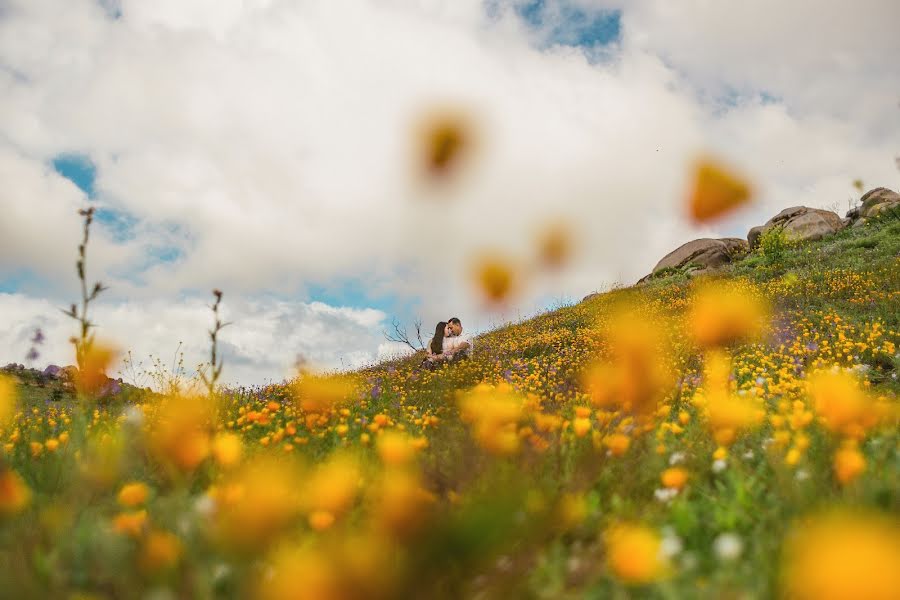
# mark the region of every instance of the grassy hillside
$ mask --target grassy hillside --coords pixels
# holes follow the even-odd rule
[[[750,253],[708,279],[676,272],[481,335],[473,358],[429,373],[412,357],[341,376],[304,376],[294,383],[257,390],[223,391],[214,400],[177,393],[98,403],[88,398],[48,401],[51,390],[20,382],[15,387],[19,409],[2,431],[5,472],[0,488],[0,595],[11,597],[137,597],[147,590],[170,597],[329,598],[333,597],[752,598],[894,597],[898,588],[900,481],[897,395],[900,390],[900,221],[887,219],[780,252]]]

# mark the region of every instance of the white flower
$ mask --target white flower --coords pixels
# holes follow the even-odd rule
[[[665,559],[670,559],[681,553],[683,546],[682,540],[672,532],[664,534],[662,540],[661,540],[660,551],[661,556]]]
[[[743,454],[742,457],[746,460],[751,460],[754,458],[754,454],[752,450],[749,450]]]
[[[129,425],[135,427],[140,427],[144,421],[144,414],[142,410],[139,406],[132,405],[128,407],[124,413],[124,421]]]
[[[200,515],[206,517],[210,516],[215,511],[216,503],[214,499],[207,494],[202,494],[194,501],[194,510]]]
[[[718,459],[713,462],[712,469],[714,473],[719,473],[724,470],[727,466],[727,462],[723,459]]]
[[[231,568],[225,563],[217,563],[213,568],[212,573],[212,577],[214,581],[218,582],[223,580],[229,576],[231,572]]]
[[[682,452],[673,452],[670,457],[669,462],[669,466],[673,466],[680,463],[684,461],[686,455]]]
[[[681,557],[681,562],[682,568],[686,570],[690,570],[694,569],[697,565],[697,559],[696,555],[692,552],[684,552]]]
[[[804,469],[798,469],[795,475],[795,479],[798,481],[804,481],[808,479],[809,479],[809,472]]]
[[[713,544],[713,549],[716,555],[720,560],[727,561],[731,561],[739,558],[743,551],[743,543],[741,537],[734,533],[729,532],[718,535]]]
[[[756,378],[756,384],[762,386],[766,381],[766,379],[764,377],[760,376]]]
[[[654,495],[657,500],[661,502],[668,502],[674,498],[678,494],[678,490],[674,488],[659,488],[654,491]]]

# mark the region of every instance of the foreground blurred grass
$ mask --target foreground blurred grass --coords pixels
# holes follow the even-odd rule
[[[777,262],[752,254],[730,266],[712,291],[678,273],[480,335],[473,358],[432,372],[420,370],[415,356],[340,376],[305,375],[290,384],[201,394],[139,395],[104,403],[50,399],[55,389],[17,382],[17,412],[2,430],[5,475],[0,484],[0,597],[237,597],[304,598],[361,597],[773,597],[896,597],[900,569],[897,531],[900,479],[897,426],[900,306],[900,223],[889,221],[846,230],[826,240],[788,249]],[[808,389],[811,372],[830,372],[825,387]]]

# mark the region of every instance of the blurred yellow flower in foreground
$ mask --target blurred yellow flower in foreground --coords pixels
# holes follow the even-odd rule
[[[152,574],[171,569],[177,565],[182,553],[182,544],[178,537],[168,531],[152,531],[144,541],[138,557],[138,565],[141,571],[148,574]]]
[[[19,475],[14,471],[3,467],[0,471],[0,516],[7,516],[15,514],[26,508],[30,502],[31,498],[31,491]]]
[[[431,111],[420,119],[415,129],[415,143],[418,160],[424,175],[432,179],[443,179],[457,172],[472,155],[477,145],[477,130],[472,117],[459,109],[444,108]]]
[[[649,528],[641,525],[623,524],[614,526],[606,532],[605,537],[607,548],[607,564],[616,577],[627,583],[636,584],[643,584],[658,580],[665,575],[667,564],[661,552],[661,540],[658,534]]]
[[[410,438],[407,434],[395,431],[386,431],[379,436],[377,443],[377,447],[378,453],[381,459],[386,465],[397,466],[405,465],[411,462],[417,451]]]
[[[835,477],[842,485],[846,485],[855,479],[866,470],[866,462],[864,457],[854,443],[843,447],[835,452],[833,465]]]
[[[749,184],[722,164],[709,159],[702,159],[696,164],[693,176],[692,188],[688,198],[688,213],[695,222],[705,222],[724,215],[748,202],[752,196],[752,190]]]
[[[613,408],[644,417],[652,415],[657,409],[658,404],[671,389],[674,379],[669,363],[669,350],[662,333],[660,323],[638,316],[635,312],[627,311],[615,316],[609,326],[607,337],[612,353],[612,361],[590,365],[582,375],[582,381],[595,407],[607,409]]]
[[[11,378],[6,376],[0,375],[0,427],[4,426],[11,421],[16,409],[16,388],[15,381]]]
[[[507,300],[516,290],[520,283],[521,277],[517,263],[508,257],[498,253],[484,253],[475,260],[472,269],[472,274],[475,286],[487,302],[494,304],[500,304]]]
[[[106,371],[120,353],[116,346],[108,342],[100,341],[91,341],[85,348],[81,360],[80,368],[75,379],[76,387],[80,393],[91,395],[99,393],[108,380]]]
[[[524,413],[523,398],[514,392],[508,384],[503,383],[496,387],[486,384],[480,384],[460,398],[459,403],[461,419],[465,422],[472,424],[473,434],[477,442],[486,450],[494,454],[505,455],[516,453],[519,448],[519,437],[516,430],[517,423]]]
[[[854,438],[861,438],[867,429],[875,425],[880,420],[877,408],[866,392],[860,387],[858,379],[852,374],[845,371],[835,370],[814,372],[809,379],[808,390],[818,414],[822,419],[826,428],[835,433]]]
[[[246,463],[207,493],[215,502],[211,533],[216,541],[233,549],[254,551],[266,545],[283,532],[301,515],[300,495],[304,487],[304,482],[294,464],[286,458],[277,459],[268,455]]]
[[[749,341],[759,336],[765,324],[768,311],[762,299],[743,286],[730,282],[713,282],[701,284],[694,293],[688,319],[690,329],[696,342],[704,347],[717,347],[740,341]]]
[[[211,449],[211,432],[213,428],[214,408],[212,400],[205,396],[172,396],[163,400],[155,419],[151,424],[149,439],[150,448],[157,459],[182,471],[188,472],[194,470],[209,456]]]
[[[314,472],[307,479],[301,491],[302,506],[307,513],[322,511],[330,513],[333,517],[338,518],[352,506],[358,494],[361,474],[359,466],[355,460],[349,456],[337,454],[331,457],[324,463],[318,466]]]
[[[270,568],[268,573],[260,579],[255,597],[265,600],[339,600],[348,597],[343,585],[344,577],[338,566],[326,553],[307,547],[286,547],[278,550],[269,561]]]
[[[117,500],[120,505],[127,507],[134,507],[145,503],[149,494],[149,490],[145,483],[137,482],[132,482],[122,486],[117,496]]]
[[[721,351],[711,351],[706,356],[704,388],[694,395],[693,403],[705,409],[708,425],[717,444],[721,447],[730,446],[741,432],[749,428],[762,424],[765,417],[765,410],[748,397],[739,396],[731,391],[730,386],[731,360]]]
[[[564,266],[571,258],[574,248],[574,236],[568,224],[561,222],[555,222],[547,225],[540,231],[537,239],[538,261],[540,266],[550,269],[558,269]]]
[[[293,387],[295,399],[299,408],[308,413],[322,413],[338,406],[349,398],[354,390],[352,384],[344,378],[337,376],[321,376],[307,373],[302,375]]]
[[[406,537],[418,531],[425,521],[428,515],[428,511],[434,500],[433,495],[423,489],[419,477],[415,474],[407,471],[391,470],[386,472],[377,489],[374,516],[376,523],[384,530],[401,539]]]
[[[242,444],[241,437],[232,433],[219,433],[215,437],[212,444],[212,453],[214,458],[219,465],[225,468],[230,468],[236,465],[240,462],[242,454]]]
[[[835,513],[823,515],[798,524],[786,542],[782,597],[793,600],[896,600],[900,591],[900,529],[895,519],[870,515],[857,515],[846,513]]]

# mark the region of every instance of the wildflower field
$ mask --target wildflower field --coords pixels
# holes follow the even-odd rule
[[[344,374],[301,373],[292,381],[259,389],[228,389],[216,385],[215,356],[203,386],[173,380],[167,393],[128,392],[113,399],[98,398],[85,376],[74,396],[9,374],[0,379],[2,458],[0,492],[0,598],[698,598],[900,598],[900,444],[897,403],[900,348],[900,222],[887,219],[790,249],[775,261],[753,251],[712,278],[672,273],[481,335],[472,358],[428,372],[415,356]],[[83,349],[85,364],[105,361],[97,344]]]

